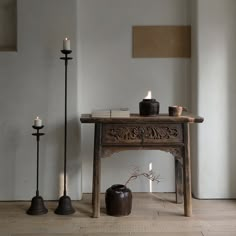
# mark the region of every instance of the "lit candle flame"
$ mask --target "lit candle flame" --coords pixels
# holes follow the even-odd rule
[[[148,91],[147,96],[143,99],[151,99],[152,97],[151,91]]]

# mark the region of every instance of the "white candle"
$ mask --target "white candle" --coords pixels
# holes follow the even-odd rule
[[[152,97],[151,91],[148,91],[147,96],[143,99],[151,99]]]
[[[63,50],[71,50],[70,45],[70,40],[67,38],[66,37],[63,41]]]
[[[39,127],[43,126],[42,125],[42,120],[37,116],[35,120],[34,121],[34,126]]]

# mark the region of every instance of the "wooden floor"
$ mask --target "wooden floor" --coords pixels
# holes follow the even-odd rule
[[[0,236],[76,236],[80,235],[85,236],[133,236],[131,235],[140,236],[227,236],[236,236],[236,200],[199,200],[193,199],[193,217],[183,217],[183,204],[174,204],[174,194],[152,193],[137,193],[133,195],[133,207],[131,215],[124,217],[112,217],[105,214],[104,195],[102,195],[103,203],[102,201],[101,217],[97,219],[91,217],[91,194],[85,194],[82,201],[74,201],[73,205],[76,209],[76,213],[69,216],[54,215],[54,210],[57,206],[57,202],[45,202],[49,210],[48,214],[39,216],[30,216],[24,213],[29,208],[30,202],[0,202]]]

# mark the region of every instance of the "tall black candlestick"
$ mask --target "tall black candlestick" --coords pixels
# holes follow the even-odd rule
[[[37,162],[36,179],[36,196],[32,198],[31,205],[29,209],[27,210],[27,214],[32,215],[37,215],[46,214],[48,211],[44,204],[44,200],[43,199],[39,194],[39,146],[40,136],[44,135],[44,133],[40,133],[39,130],[43,128],[45,126],[32,126],[33,128],[37,130],[37,132],[32,134],[34,136],[36,136],[37,146]]]
[[[73,214],[75,211],[73,207],[72,208],[71,200],[69,196],[67,196],[66,181],[67,161],[67,72],[68,60],[72,60],[72,57],[68,57],[68,53],[69,54],[73,51],[69,50],[61,50],[61,51],[65,56],[66,57],[61,57],[60,59],[65,61],[65,115],[64,134],[64,190],[63,195],[59,200],[59,204],[56,210],[55,211],[56,214],[64,215]]]

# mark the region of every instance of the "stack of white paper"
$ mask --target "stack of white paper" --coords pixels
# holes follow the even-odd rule
[[[128,108],[121,108],[119,109],[112,109],[111,112],[111,117],[130,117],[130,112]]]
[[[103,110],[99,109],[101,110],[93,110],[92,113],[92,117],[97,117],[106,118],[110,118],[111,114],[110,116],[110,110],[105,109],[107,110]]]

